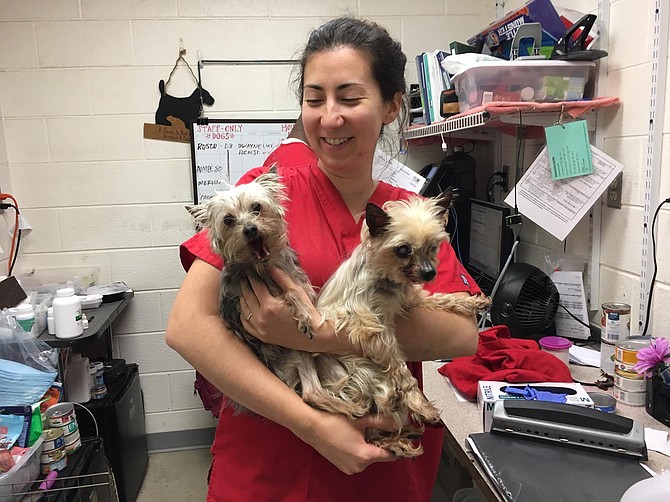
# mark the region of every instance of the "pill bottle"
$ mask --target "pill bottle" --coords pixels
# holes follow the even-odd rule
[[[16,307],[15,318],[19,327],[21,328],[23,332],[33,337],[38,336],[35,315],[32,305],[29,303],[22,303]]]
[[[74,288],[64,288],[56,290],[56,296],[52,303],[54,320],[55,332],[56,337],[64,339],[73,338],[79,336],[83,333],[81,301],[79,297],[74,295]]]
[[[53,307],[48,307],[47,312],[47,330],[50,335],[55,335],[55,324],[53,312]]]

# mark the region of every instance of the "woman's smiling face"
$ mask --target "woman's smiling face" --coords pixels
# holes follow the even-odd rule
[[[370,173],[376,144],[383,124],[390,124],[397,117],[400,107],[401,95],[389,102],[383,102],[379,86],[372,74],[369,62],[361,51],[348,47],[342,47],[313,54],[305,65],[302,108],[302,119],[308,142],[319,158],[322,169],[341,177],[358,176],[366,172]]]

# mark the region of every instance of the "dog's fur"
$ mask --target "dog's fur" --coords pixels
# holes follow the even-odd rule
[[[332,396],[325,395],[317,377],[317,362],[312,354],[262,342],[245,331],[240,318],[241,311],[242,284],[248,284],[248,277],[264,282],[273,296],[284,299],[296,321],[299,330],[307,336],[312,337],[311,305],[304,305],[297,294],[282,291],[270,277],[270,269],[277,267],[285,272],[304,289],[310,299],[315,303],[315,296],[306,274],[298,265],[296,254],[289,246],[282,202],[286,199],[276,168],[272,167],[269,171],[247,184],[238,186],[217,194],[207,201],[187,209],[202,228],[207,229],[212,249],[223,257],[224,265],[221,279],[220,312],[225,325],[247,344],[258,358],[285,383],[308,400],[333,400]],[[335,402],[330,405],[339,413],[344,413],[348,409],[344,403]],[[327,364],[337,364],[325,355],[321,363],[324,373],[328,373]],[[227,400],[239,411],[246,411],[240,404]]]
[[[389,202],[382,208],[368,203],[360,244],[324,286],[317,301],[317,307],[324,318],[320,321],[333,320],[336,333],[346,333],[360,355],[313,354],[264,343],[244,331],[240,316],[241,286],[251,277],[264,282],[273,295],[283,299],[290,308],[300,331],[311,337],[312,322],[309,305],[303,305],[297,295],[283,292],[269,277],[271,267],[280,267],[314,299],[313,290],[305,274],[298,266],[295,253],[288,245],[282,203],[286,197],[274,167],[253,182],[219,193],[211,199],[190,209],[196,221],[208,230],[212,248],[224,258],[220,303],[220,311],[226,326],[244,341],[265,365],[309,404],[319,409],[355,418],[374,413],[392,417],[399,428],[395,433],[368,429],[367,440],[404,457],[417,457],[423,449],[413,441],[423,433],[423,423],[436,423],[440,415],[419,389],[416,381],[407,368],[403,352],[395,337],[395,319],[413,308],[442,309],[468,316],[488,305],[488,300],[480,297],[461,298],[446,294],[428,295],[420,286],[435,277],[439,245],[448,239],[445,229],[447,209],[451,203],[451,191],[436,200],[413,198],[408,201]],[[245,411],[242,406],[229,400],[238,411]]]
[[[326,390],[351,405],[350,416],[355,417],[371,412],[393,417],[399,429],[393,433],[377,430],[368,430],[367,440],[404,457],[416,457],[423,449],[413,441],[423,433],[423,423],[439,422],[439,412],[424,396],[406,365],[404,354],[396,339],[394,329],[396,317],[405,315],[412,308],[437,309],[470,316],[487,307],[490,300],[477,296],[464,298],[449,294],[428,294],[421,286],[435,277],[439,246],[449,239],[445,229],[453,192],[449,189],[438,199],[411,198],[406,201],[387,202],[383,209],[368,203],[360,244],[325,285],[319,295],[317,305],[325,320],[334,320],[336,333],[347,333],[351,343],[363,356],[337,356],[338,362],[344,366],[345,371],[338,371],[337,366],[331,365],[329,375],[321,374],[321,382]],[[334,411],[326,401],[310,403],[323,410]]]

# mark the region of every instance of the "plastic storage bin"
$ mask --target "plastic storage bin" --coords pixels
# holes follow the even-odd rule
[[[593,78],[595,74],[595,63],[587,61],[555,61],[545,60],[508,62],[502,60],[498,62],[482,62],[456,75],[453,79],[461,113],[465,112],[475,107],[493,102],[551,102],[575,100],[593,97]]]
[[[23,493],[30,490],[32,483],[37,480],[40,474],[40,458],[44,436],[42,435],[33,445],[28,452],[21,457],[11,470],[0,475],[0,500],[9,502],[20,501],[23,497]]]

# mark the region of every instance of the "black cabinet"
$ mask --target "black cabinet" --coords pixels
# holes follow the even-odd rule
[[[148,451],[144,415],[143,395],[140,387],[138,365],[128,364],[125,372],[114,381],[107,384],[108,394],[104,399],[92,400],[84,404],[95,419],[83,411],[77,412],[77,418],[82,438],[100,436],[103,440],[106,454],[115,476],[120,502],[134,502],[142,485],[148,463]],[[95,426],[97,421],[97,433]]]

